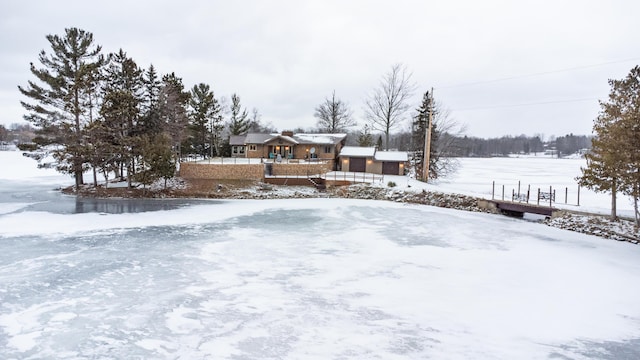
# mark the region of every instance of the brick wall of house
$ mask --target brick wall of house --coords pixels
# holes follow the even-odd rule
[[[180,164],[180,176],[186,179],[216,179],[235,180],[239,179],[250,180],[262,180],[264,175],[264,164],[207,164],[189,163],[185,162]]]

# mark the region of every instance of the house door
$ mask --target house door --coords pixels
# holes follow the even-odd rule
[[[399,175],[399,163],[397,162],[383,162],[382,167],[382,174],[391,175]]]
[[[349,171],[352,172],[366,172],[366,159],[364,158],[350,158],[349,161]]]

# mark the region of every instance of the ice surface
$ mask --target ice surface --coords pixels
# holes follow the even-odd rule
[[[39,206],[23,199],[28,193],[37,204],[66,200],[56,192],[43,194],[36,175],[29,183],[5,178],[0,185],[0,242],[0,358],[325,359],[405,359],[409,358],[462,359],[570,358],[575,359],[640,359],[640,246],[616,242],[498,216],[389,202],[342,199],[246,200],[188,203],[137,212],[70,212]]]

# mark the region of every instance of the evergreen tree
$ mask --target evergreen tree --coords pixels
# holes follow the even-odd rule
[[[420,107],[416,109],[417,113],[414,117],[412,127],[412,151],[415,155],[416,161],[415,166],[416,176],[421,177],[424,169],[423,167],[426,156],[424,154],[425,146],[429,124],[429,113],[432,112],[432,120],[435,118],[433,106],[430,93],[428,91],[423,95],[423,99]],[[432,178],[438,178],[438,173],[437,169],[438,161],[437,143],[438,135],[436,128],[435,123],[432,121],[429,150],[429,176]],[[427,181],[427,179],[422,180]]]
[[[118,53],[109,55],[109,63],[106,69],[106,81],[104,92],[104,100],[101,110],[105,126],[111,133],[113,149],[118,154],[117,159],[120,163],[120,177],[124,176],[125,165],[128,185],[131,186],[132,176],[135,172],[135,158],[140,155],[140,150],[137,145],[139,141],[138,137],[141,132],[139,120],[141,116],[141,104],[143,100],[143,81],[142,72],[133,59],[129,58],[121,48]]]
[[[26,87],[18,86],[21,93],[35,102],[34,103],[20,102],[29,113],[24,118],[32,123],[38,130],[39,135],[60,146],[53,153],[58,162],[58,170],[74,175],[76,188],[83,183],[86,143],[84,133],[89,112],[93,105],[87,105],[86,96],[95,91],[95,80],[104,63],[100,46],[94,44],[93,34],[77,28],[67,28],[64,36],[52,35],[46,36],[51,48],[51,54],[41,50],[38,58],[43,68],[38,68],[31,62],[30,70],[39,82],[29,81]]]
[[[382,137],[380,134],[379,136],[376,143],[376,148],[380,150],[381,149],[382,149],[383,142]]]
[[[624,172],[620,186],[621,192],[633,199],[636,225],[640,227],[640,216],[638,205],[640,194],[640,79],[640,66],[635,66],[629,73],[625,79],[609,81],[612,87],[610,95],[610,102],[604,106],[614,107],[613,112],[618,111],[620,119],[619,124],[621,137],[619,142],[615,145],[624,157]]]
[[[189,92],[185,92],[183,83],[181,78],[177,77],[174,72],[163,76],[162,80],[162,84],[159,95],[159,105],[158,109],[160,118],[160,128],[170,136],[172,147],[176,152],[179,157],[181,153],[181,145],[186,138],[188,123],[187,107],[190,96]]]
[[[190,147],[192,151],[204,157],[211,154],[211,143],[209,127],[215,117],[220,115],[221,108],[209,85],[201,83],[192,87],[189,103],[189,114],[190,118],[189,127],[191,136]]]
[[[634,198],[634,203],[636,222],[640,226],[640,217],[638,211],[638,199],[640,195],[640,149],[637,144],[640,140],[640,67],[635,66],[624,80],[608,80],[611,87],[608,101],[600,103],[602,109],[600,114],[594,122],[594,129],[595,137],[592,141],[592,148],[590,153],[586,155],[587,161],[587,167],[582,169],[582,174],[578,179],[580,184],[596,191],[611,192],[612,198],[611,218],[616,220],[616,195],[619,191]]]
[[[234,93],[231,97],[231,101],[232,101],[230,110],[229,129],[230,135],[239,135],[247,133],[250,127],[251,127],[251,123],[246,109],[242,110],[240,103],[240,97]]]
[[[365,124],[361,133],[359,134],[357,144],[358,142],[358,146],[365,147],[370,147],[374,145],[374,142],[373,137],[370,131],[370,128],[368,124]]]
[[[161,88],[161,82],[153,64],[152,63],[143,75],[143,92],[142,113],[142,117],[140,121],[140,130],[143,134],[154,135],[158,133],[162,130],[159,108],[159,100]]]
[[[143,152],[142,161],[138,163],[138,170],[136,174],[136,180],[146,186],[151,184],[160,179],[164,179],[164,187],[166,190],[167,180],[175,176],[176,164],[171,148],[172,139],[167,133],[161,133],[152,136],[144,135],[141,138],[141,146],[144,150]]]
[[[615,145],[621,138],[620,129],[617,117],[606,110],[604,110],[594,122],[594,128],[595,137],[592,141],[592,150],[585,157],[587,161],[587,167],[581,168],[582,174],[578,179],[580,185],[591,189],[597,192],[611,192],[611,216],[612,220],[617,219],[617,212],[616,201],[621,181],[624,159],[624,155],[620,148]]]

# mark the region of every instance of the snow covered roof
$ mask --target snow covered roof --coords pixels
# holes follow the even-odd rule
[[[341,149],[339,156],[344,157],[372,157],[375,155],[376,151],[375,147],[364,147],[350,146],[346,146]]]
[[[299,141],[294,138],[290,136],[282,135],[277,135],[273,138],[279,138],[285,141],[295,144],[299,144]]]
[[[244,140],[244,144],[262,144],[274,138],[277,134],[273,135],[275,134],[254,133],[248,133],[245,138]]]
[[[407,152],[399,151],[377,151],[375,154],[375,158],[373,158],[377,161],[391,161],[404,162],[408,161],[408,156]]]
[[[246,135],[231,135],[229,140],[229,144],[233,146],[236,145],[244,145],[245,143]]]
[[[276,133],[269,134],[259,133],[247,133],[249,134],[237,136],[242,138],[242,140],[236,139],[232,136],[230,140],[230,145],[251,144],[263,144],[275,139],[279,138],[285,141],[295,144],[308,144],[329,145],[333,145],[338,143],[346,138],[347,134],[311,134],[301,133],[290,136]],[[232,143],[231,141],[238,142],[240,143]]]

